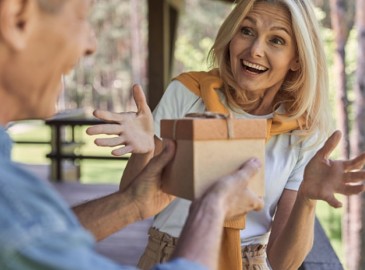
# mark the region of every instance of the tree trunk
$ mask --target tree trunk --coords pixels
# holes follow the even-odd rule
[[[337,95],[338,121],[339,128],[342,132],[343,136],[341,148],[341,155],[345,158],[349,158],[350,154],[349,129],[349,125],[348,112],[349,103],[347,94],[346,79],[346,72],[345,68],[346,64],[346,60],[345,47],[347,42],[350,29],[348,24],[343,22],[348,22],[348,17],[346,11],[346,4],[345,0],[330,0],[331,10],[331,18],[332,28],[334,32],[335,38],[335,78],[338,78],[336,83],[337,87],[336,91]]]
[[[355,141],[354,154],[358,154],[365,151],[365,4],[364,0],[356,0],[356,25],[358,36],[358,50],[356,78],[355,92],[356,94],[355,103],[356,107],[355,134]],[[364,195],[359,195],[357,196],[351,196],[348,207],[350,220],[349,225],[349,229],[348,248],[346,253],[348,269],[351,270],[365,269],[365,259],[362,252],[365,251],[365,232],[363,229],[362,224],[364,224],[365,212],[364,214],[365,207],[363,207],[365,200]]]
[[[348,111],[349,103],[347,94],[346,71],[346,53],[345,49],[348,38],[349,32],[352,27],[352,23],[343,23],[353,16],[347,16],[346,9],[346,4],[345,0],[331,0],[330,3],[331,24],[334,32],[335,44],[334,62],[335,72],[334,77],[337,78],[336,84],[337,88],[336,90],[337,96],[336,102],[338,110],[337,111],[337,126],[342,131],[343,137],[341,144],[341,156],[348,159],[350,155],[349,126]],[[342,223],[343,224],[342,229],[343,242],[346,243],[345,250],[346,258],[351,255],[351,248],[353,244],[350,239],[350,226],[351,222],[349,205],[351,204],[348,199],[345,203],[346,211],[345,211]]]

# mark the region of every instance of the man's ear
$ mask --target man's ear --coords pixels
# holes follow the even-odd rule
[[[293,59],[290,65],[290,70],[293,71],[298,71],[300,69],[300,65],[299,58],[297,57],[294,59]]]
[[[27,38],[29,30],[29,21],[32,15],[35,11],[35,0],[0,0],[0,39],[14,50],[19,50],[23,49],[26,45]]]

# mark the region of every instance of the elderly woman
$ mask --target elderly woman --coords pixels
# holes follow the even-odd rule
[[[270,134],[266,146],[265,183],[265,205],[262,211],[249,213],[246,218],[246,228],[240,232],[242,263],[242,269],[298,269],[311,248],[313,240],[315,209],[315,200],[320,199],[329,201],[332,206],[339,207],[339,202],[333,199],[333,194],[314,186],[313,174],[304,174],[304,169],[329,134],[330,119],[327,92],[327,67],[318,25],[309,0],[242,0],[237,2],[234,8],[222,24],[210,53],[213,69],[208,72],[193,72],[181,74],[171,82],[154,113],[154,130],[148,119],[150,113],[147,105],[140,103],[138,114],[118,114],[96,111],[95,116],[119,124],[105,125],[89,129],[89,134],[105,133],[120,135],[112,139],[97,139],[96,144],[104,146],[124,145],[124,147],[114,150],[112,154],[119,155],[129,152],[134,153],[123,175],[122,190],[144,165],[161,147],[161,141],[156,136],[153,143],[153,133],[159,135],[159,123],[162,118],[182,118],[186,113],[210,111],[230,113],[236,118],[267,119]],[[150,236],[148,245],[139,263],[140,268],[147,269],[155,263],[165,260],[170,257],[188,214],[190,201],[178,198],[154,218],[153,227],[149,231]],[[222,269],[233,270],[222,265]],[[135,121],[132,125],[130,119]]]

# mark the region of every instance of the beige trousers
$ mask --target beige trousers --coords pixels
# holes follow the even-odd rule
[[[154,264],[166,262],[170,258],[178,240],[178,238],[173,237],[165,233],[161,232],[154,228],[149,228],[149,238],[147,246],[145,250],[138,263],[138,267],[144,270],[148,270],[152,268]],[[266,245],[252,245],[248,246],[242,247],[242,262],[243,260],[242,270],[269,270],[266,261]],[[226,269],[229,270],[241,270],[239,269]]]

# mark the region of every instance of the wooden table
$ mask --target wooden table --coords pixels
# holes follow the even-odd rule
[[[88,126],[100,124],[105,122],[98,119],[90,117],[87,117],[83,114],[65,113],[54,117],[45,121],[45,124],[51,128],[51,152],[46,156],[51,159],[50,179],[54,181],[63,182],[65,178],[63,167],[63,161],[70,160],[78,172],[76,178],[80,180],[80,170],[78,161],[84,159],[122,160],[128,160],[128,157],[103,156],[97,155],[85,155],[77,153],[83,144],[82,136],[76,136],[75,127],[80,126]]]

